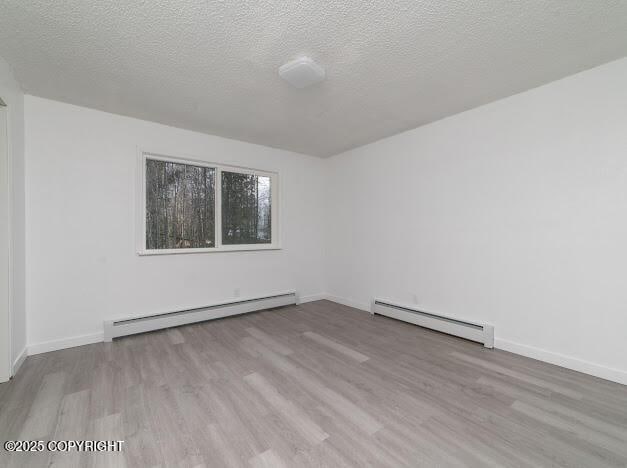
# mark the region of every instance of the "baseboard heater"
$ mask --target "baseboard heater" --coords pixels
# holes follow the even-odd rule
[[[451,316],[431,313],[418,310],[410,306],[395,303],[385,300],[375,299],[372,304],[371,313],[383,315],[424,327],[484,344],[488,348],[493,348],[494,344],[494,329],[492,325],[473,322]]]
[[[220,318],[283,306],[298,304],[298,296],[296,292],[279,293],[266,296],[232,300],[194,308],[147,315],[110,320],[104,321],[104,341],[109,342],[118,337],[141,333]]]

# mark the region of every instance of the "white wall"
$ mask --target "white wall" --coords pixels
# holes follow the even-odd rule
[[[26,95],[27,217],[28,344],[32,353],[101,339],[103,319],[112,317],[164,311],[189,306],[197,306],[234,297],[234,289],[240,289],[241,297],[296,288],[305,297],[324,292],[322,246],[323,160],[284,151],[191,132]],[[280,172],[282,251],[231,252],[140,257],[136,255],[135,232],[137,146],[173,155],[193,156],[207,160]]]
[[[24,133],[24,99],[22,91],[9,66],[4,60],[0,57],[0,95],[7,105],[8,120],[9,154],[11,170],[12,198],[12,276],[11,280],[12,286],[11,347],[11,362],[16,364],[23,355],[26,345],[25,279],[25,196]]]
[[[327,273],[331,296],[365,308],[374,295],[417,304],[424,309],[493,322],[499,347],[627,383],[627,58],[333,157],[327,166]]]
[[[366,309],[374,295],[417,304],[424,309],[494,323],[497,346],[627,384],[627,215],[627,59],[624,59],[325,160],[196,133],[32,97],[26,95],[27,217],[27,304],[29,349],[37,352],[100,339],[103,319],[114,316],[160,311],[232,298],[237,287],[245,295],[295,288],[310,298],[327,291],[331,298]],[[226,163],[280,171],[283,192],[282,225],[284,250],[277,251],[138,257],[135,253],[136,146]]]

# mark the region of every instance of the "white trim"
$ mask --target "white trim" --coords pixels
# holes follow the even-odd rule
[[[351,299],[348,299],[337,296],[327,294],[325,298],[330,301],[333,302],[350,307],[366,312],[371,313],[371,304],[366,304],[357,302]]]
[[[495,348],[538,360],[621,384],[627,385],[627,371],[608,367],[534,347],[517,343],[495,337],[494,344]],[[68,348],[101,342],[103,341],[103,332],[55,340],[30,345],[24,350],[20,354],[13,365],[14,375],[27,356]],[[370,305],[360,303],[325,293],[321,293],[297,298],[299,304],[323,300],[327,300],[362,311],[370,313]]]
[[[9,273],[8,282],[8,319],[9,335],[8,339],[9,351],[9,362],[11,370],[11,377],[15,375],[11,361],[13,354],[13,325],[14,319],[13,315],[14,305],[14,244],[15,240],[14,235],[14,219],[15,215],[14,210],[14,174],[13,174],[14,160],[11,132],[12,134],[11,121],[12,108],[4,104],[6,111],[7,164],[8,182],[8,227],[9,231],[8,238],[9,243],[8,262]]]
[[[222,193],[221,189],[222,173],[222,167],[216,167],[215,171],[214,194],[214,240],[216,248],[222,249]]]
[[[399,320],[414,324],[422,327],[439,331],[447,334],[464,338],[473,341],[481,343],[487,348],[494,348],[494,329],[493,325],[424,309],[418,308],[414,305],[397,302],[383,298],[374,298],[372,305],[372,313],[387,316]]]
[[[627,371],[609,367],[561,354],[535,347],[518,343],[503,339],[495,338],[495,348],[510,352],[541,361],[611,381],[625,385],[627,385]]]
[[[13,144],[11,136],[12,131],[11,124],[12,105],[10,108],[1,98],[2,104],[0,107],[0,112],[4,112],[4,131],[6,139],[4,151],[6,151],[6,162],[7,218],[6,222],[8,250],[7,255],[7,305],[7,330],[6,343],[8,347],[8,353],[7,360],[0,368],[4,374],[5,366],[7,375],[0,375],[0,382],[8,381],[12,377],[13,335],[13,307],[14,303],[13,286],[14,281],[13,276],[14,235],[13,230],[14,205],[13,186]]]
[[[245,251],[278,250],[282,250],[281,247],[268,244],[260,244],[256,245],[232,245],[215,248],[195,248],[173,249],[149,250],[139,251],[138,249],[137,255],[142,256],[165,255],[193,254],[218,253]]]
[[[27,352],[29,356],[54,351],[69,348],[91,344],[101,342],[103,341],[103,333],[101,332],[54,340],[32,344],[27,347],[28,351]]]
[[[298,299],[298,303],[301,304],[305,303],[318,301],[327,299],[328,295],[325,293],[318,293],[320,294],[316,294],[305,296],[299,297]]]
[[[172,310],[162,312],[104,320],[104,341],[109,342],[118,337],[147,332],[201,322],[258,311],[266,310],[298,303],[298,294],[294,291],[290,291],[260,296],[234,299],[197,307]]]
[[[226,306],[234,303],[235,302],[244,302],[262,300],[271,297],[292,295],[296,297],[296,302],[298,302],[298,292],[294,290],[287,290],[269,293],[264,295],[260,295],[241,297],[235,297],[202,305],[194,304],[196,305],[190,304],[178,307],[176,310],[170,309],[132,315],[120,315],[109,317],[106,321],[132,320],[137,319],[147,318],[164,314],[169,314],[173,312],[185,312],[189,310],[196,310],[221,306]]]
[[[22,361],[28,356],[80,346],[102,342],[104,341],[104,333],[101,332],[89,334],[69,337],[32,344],[27,346],[27,347],[22,353],[25,357],[19,356]],[[214,304],[227,304],[233,300],[216,303]],[[275,293],[278,294],[284,294],[293,293],[293,291],[288,291],[284,293]],[[131,318],[139,318],[143,316],[139,315]],[[237,298],[237,300],[243,300],[247,298]],[[316,297],[321,297],[325,295],[316,295]],[[315,296],[307,296],[311,298]],[[301,298],[301,300],[307,298]],[[296,297],[298,298],[297,292]]]
[[[15,376],[21,367],[28,355],[28,351],[26,347],[24,347],[24,349],[20,352],[15,360],[14,360],[12,368],[12,376]]]
[[[518,343],[495,337],[494,342],[494,348],[502,350],[572,370],[580,372],[624,385],[627,385],[627,371],[609,367],[556,353],[535,347]],[[329,294],[323,294],[323,299],[363,311],[370,312],[371,306],[353,301],[352,299],[347,299]]]
[[[137,190],[136,201],[137,205],[136,222],[137,231],[136,236],[136,252],[138,256],[208,253],[267,250],[281,250],[280,210],[281,200],[279,186],[279,172],[211,162],[201,158],[191,157],[178,157],[148,150],[138,147]],[[214,237],[215,247],[205,248],[190,248],[149,250],[145,248],[146,244],[146,174],[145,167],[147,159],[177,163],[211,168],[215,170],[214,176],[215,202],[214,212],[215,220],[214,224],[215,232]],[[271,244],[244,244],[226,245],[222,244],[221,187],[221,175],[223,171],[257,175],[270,178],[271,194]]]
[[[135,203],[134,209],[135,229],[135,249],[138,254],[144,250],[145,244],[146,219],[145,210],[145,176],[143,151],[138,146],[137,151]]]

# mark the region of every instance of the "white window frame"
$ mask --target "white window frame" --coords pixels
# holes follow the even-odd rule
[[[138,165],[139,179],[138,186],[139,192],[137,198],[139,206],[137,211],[139,216],[137,242],[137,254],[141,256],[150,255],[161,255],[207,253],[244,251],[277,250],[281,249],[280,239],[279,218],[280,195],[279,184],[279,173],[275,172],[244,167],[221,164],[194,158],[169,156],[158,152],[143,150],[139,150]],[[214,196],[215,200],[215,247],[199,248],[164,249],[146,249],[146,163],[147,159],[211,168],[215,170]],[[222,244],[222,214],[221,191],[221,175],[222,171],[256,175],[270,178],[271,188],[271,244]]]

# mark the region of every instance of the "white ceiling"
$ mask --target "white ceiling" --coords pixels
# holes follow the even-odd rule
[[[168,0],[1,0],[0,5],[0,55],[11,64],[26,93],[204,132],[325,157],[627,55],[627,0],[408,0],[392,1],[262,0],[258,1]],[[278,77],[277,70],[281,63],[306,53],[326,68],[327,80],[308,89],[296,90]]]

